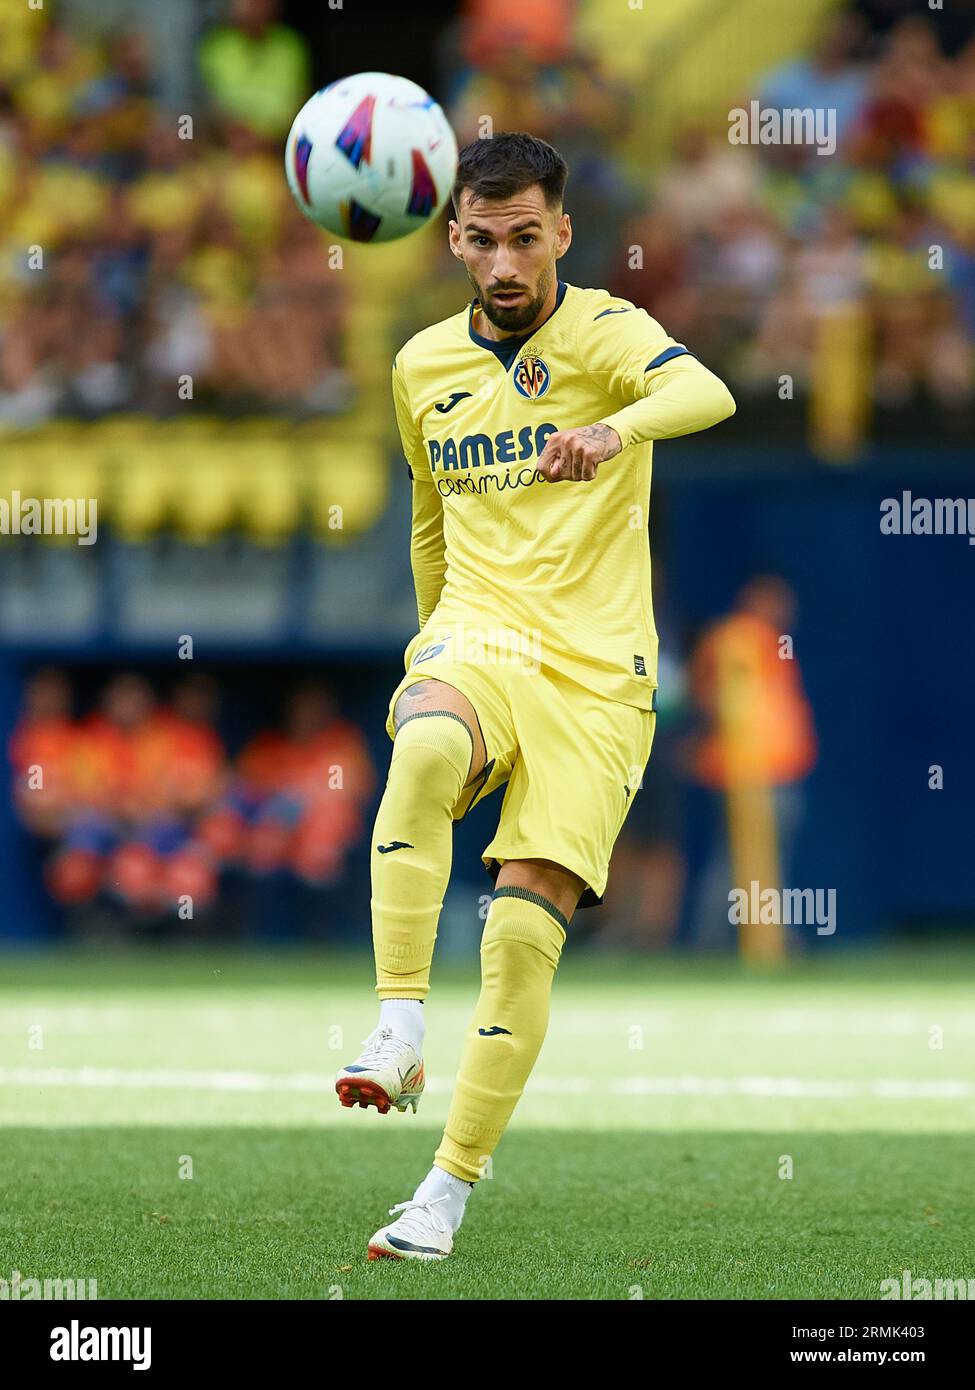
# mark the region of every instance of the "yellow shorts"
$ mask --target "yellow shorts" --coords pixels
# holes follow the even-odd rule
[[[580,898],[580,907],[600,903],[605,889],[611,854],[649,759],[656,721],[656,713],[604,698],[550,668],[485,641],[482,645],[465,629],[465,649],[461,652],[454,627],[441,633],[432,628],[414,638],[406,650],[407,672],[391,697],[386,730],[394,738],[393,709],[402,692],[420,680],[439,679],[462,692],[475,710],[488,757],[479,781],[464,790],[454,811],[455,822],[501,785],[507,782],[497,832],[481,856],[493,878],[507,859],[540,858],[555,862],[581,877],[589,887]]]

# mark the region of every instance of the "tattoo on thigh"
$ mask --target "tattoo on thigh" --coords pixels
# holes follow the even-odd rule
[[[431,681],[419,681],[408,687],[398,699],[394,711],[394,729],[398,731],[401,724],[421,707],[430,694]]]

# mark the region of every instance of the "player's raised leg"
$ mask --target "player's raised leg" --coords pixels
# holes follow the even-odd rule
[[[399,697],[394,710],[395,736],[387,785],[376,817],[372,845],[372,927],[381,1015],[360,1056],[337,1073],[336,1090],[344,1106],[376,1106],[382,1113],[416,1107],[424,1085],[422,1054],[424,1031],[422,1002],[429,990],[429,975],[441,906],[451,867],[453,810],[465,786],[482,771],[486,754],[476,714],[468,699],[457,689],[439,680],[423,680],[409,686]]]
[[[452,1251],[453,1235],[462,1222],[467,1198],[500,1139],[534,1066],[548,1027],[552,981],[559,961],[567,927],[586,884],[581,878],[549,860],[511,860],[502,865],[481,941],[481,990],[468,1032],[444,1133],[431,1170],[411,1200],[391,1210],[403,1213],[396,1221],[376,1232],[368,1244],[369,1259],[384,1257],[426,1259],[443,1258]]]

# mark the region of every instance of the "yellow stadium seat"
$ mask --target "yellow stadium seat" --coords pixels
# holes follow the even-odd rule
[[[340,546],[375,524],[385,508],[389,493],[389,467],[386,448],[379,442],[337,437],[311,444],[303,454],[311,499],[311,521],[316,532],[328,543]]]
[[[233,446],[224,436],[218,435],[211,438],[188,438],[179,442],[175,448],[170,480],[170,498],[176,529],[187,539],[204,543],[236,524],[238,513],[238,495],[241,479]]]
[[[242,464],[241,474],[246,481],[240,495],[240,509],[243,526],[252,538],[265,544],[277,544],[300,527],[302,520],[302,501],[299,472],[294,463],[292,451],[283,438],[273,439],[257,439],[234,443]]]
[[[145,438],[128,449],[124,456],[113,458],[112,480],[109,492],[109,513],[112,525],[124,539],[134,541],[143,539],[162,527],[166,523],[168,506],[166,461],[163,446]]]
[[[78,524],[89,524],[93,521],[99,530],[107,517],[107,509],[103,510],[102,496],[104,489],[105,471],[102,460],[94,441],[86,440],[83,435],[70,450],[62,444],[49,444],[45,462],[44,485],[44,496],[56,499],[71,500]],[[56,543],[75,543],[74,534],[65,534],[61,536],[54,535],[47,538]],[[79,499],[84,499],[84,508],[80,513],[76,507]],[[92,513],[92,500],[96,504]]]
[[[41,474],[41,452],[37,432],[28,430],[9,430],[0,435],[0,494],[9,500],[12,492],[17,491],[23,496],[35,496],[38,492],[38,480]]]

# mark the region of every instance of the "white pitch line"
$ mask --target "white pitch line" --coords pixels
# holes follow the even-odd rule
[[[613,1094],[626,1096],[745,1097],[756,1099],[796,1099],[855,1100],[869,1097],[885,1100],[958,1100],[975,1098],[975,1083],[962,1080],[923,1081],[894,1078],[859,1081],[757,1076],[721,1077],[694,1076],[634,1076],[609,1082],[576,1076],[539,1076],[529,1079],[527,1091],[555,1095]],[[286,1092],[295,1093],[331,1093],[334,1089],[334,1078],[315,1073],[272,1073],[241,1071],[203,1071],[168,1069],[132,1069],[86,1067],[78,1068],[0,1068],[0,1086],[138,1090],[185,1090],[230,1093]],[[433,1094],[450,1093],[454,1084],[448,1078],[427,1078],[426,1088]]]
[[[256,1028],[273,1028],[295,1023],[296,1014],[263,1005],[236,1009],[178,1009],[148,1004],[144,1010],[116,1007],[55,1009],[39,1007],[0,1008],[0,1036],[16,1038],[37,1025],[60,1036],[96,1036],[145,1031],[147,1020],[185,1032],[192,1030],[210,1034],[250,1033]],[[806,1037],[905,1038],[926,1037],[933,1023],[943,1027],[945,1034],[960,1038],[975,1037],[975,1012],[889,1012],[785,1009],[762,1013],[712,1010],[709,1016],[716,1030],[733,1037]],[[636,1027],[648,1038],[678,1035],[695,1027],[693,1018],[686,1013],[619,1010],[553,1012],[550,1037],[628,1037]],[[300,1025],[315,1033],[323,1030],[321,1008],[309,1008]],[[469,1016],[469,1010],[458,1009],[455,1016],[462,1024]]]

